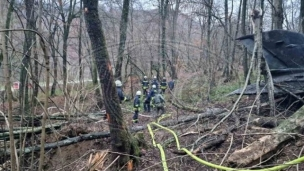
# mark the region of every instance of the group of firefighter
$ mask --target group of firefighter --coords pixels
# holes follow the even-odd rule
[[[167,83],[167,81],[165,77],[159,82],[156,76],[154,76],[152,80],[149,80],[147,76],[146,77],[145,75],[141,81],[142,91],[138,90],[135,97],[133,102],[134,114],[132,120],[133,124],[138,123],[138,119],[139,111],[141,110],[141,106],[143,103],[144,111],[145,113],[149,113],[151,112],[151,108],[155,108],[156,112],[157,112],[157,116],[161,115],[165,113],[165,100],[164,95],[168,87],[169,88],[171,92],[172,91],[174,87],[174,80],[172,80]],[[122,84],[120,80],[116,80],[115,83],[118,95],[120,102],[127,100],[127,98],[124,94],[122,88]],[[143,101],[141,103],[141,97],[143,97]]]

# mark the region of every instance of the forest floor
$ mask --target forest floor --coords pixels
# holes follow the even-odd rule
[[[211,134],[210,130],[222,120],[222,115],[218,114],[188,122],[181,123],[168,127],[178,135],[180,146],[196,152],[195,155],[204,160],[216,164],[226,166],[231,166],[227,159],[231,153],[244,147],[271,132],[271,128],[264,128],[259,126],[255,126],[251,121],[255,118],[264,117],[268,115],[267,104],[263,109],[261,115],[255,115],[253,110],[249,108],[242,110],[237,110],[229,117],[220,124]],[[52,171],[60,170],[69,171],[74,171],[89,170],[89,163],[94,163],[93,159],[100,161],[99,166],[95,166],[96,170],[107,170],[107,167],[112,163],[109,152],[111,149],[110,138],[100,138],[92,140],[83,141],[66,146],[46,150],[45,170]],[[169,170],[183,171],[184,170],[193,171],[197,170],[212,171],[216,169],[210,167],[202,164],[178,150],[172,134],[167,131],[160,129],[154,130],[155,141],[163,146],[167,165]],[[108,132],[108,122],[101,117],[97,120],[79,119],[73,119],[65,123],[59,130],[47,135],[46,143],[56,142],[56,141],[94,132]],[[294,159],[302,155],[304,144],[304,136],[297,136],[297,138],[287,142],[269,157],[262,159],[251,164],[245,169],[270,167],[278,165]],[[151,136],[148,129],[144,129],[140,131],[144,136],[145,146],[141,147],[141,155],[138,159],[138,165],[135,170],[150,170],[154,171],[164,170],[161,160],[159,149],[153,146]],[[210,110],[216,109],[231,110],[233,105],[230,99],[226,102],[214,103],[201,103],[196,106],[197,109],[202,109],[203,112],[191,112],[180,109],[168,102],[166,104],[166,117],[160,121],[176,121],[185,116],[197,116]],[[132,101],[122,103],[122,107],[126,123],[129,128],[134,128],[144,126],[152,122],[158,122],[154,110],[150,113],[141,113],[138,124],[134,125],[131,123],[133,112],[128,109],[132,105]],[[83,101],[84,107],[84,113],[88,113],[101,112],[93,106],[95,105],[91,98],[87,98]],[[64,97],[59,96],[52,98],[51,106],[55,104],[58,108],[64,108]],[[253,105],[254,99],[244,97],[238,105],[237,109]],[[289,166],[286,170],[293,171],[299,171],[304,170],[304,164]],[[283,111],[275,118],[286,118],[291,112]],[[25,163],[30,163],[31,156],[25,155]],[[18,105],[14,103],[14,112],[18,113]],[[41,109],[37,109],[35,114],[39,115],[44,111]],[[35,156],[36,162],[38,161],[39,151]],[[1,110],[5,110],[6,104],[1,106]],[[38,144],[40,135],[36,135]],[[24,164],[26,167],[30,164]],[[133,135],[138,133],[132,133]],[[104,158],[100,157],[104,155]]]

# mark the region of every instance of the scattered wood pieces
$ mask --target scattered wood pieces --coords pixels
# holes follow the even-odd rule
[[[127,171],[132,171],[133,169],[133,160],[130,160],[127,164]]]
[[[95,155],[91,154],[87,165],[89,169],[89,171],[101,171],[103,170],[104,162],[106,161],[106,157],[108,153],[109,150],[102,150],[104,151],[97,152]]]

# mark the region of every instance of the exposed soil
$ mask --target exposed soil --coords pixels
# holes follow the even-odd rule
[[[231,166],[226,161],[228,156],[234,151],[246,146],[272,130],[255,126],[250,123],[247,124],[247,120],[250,110],[248,109],[240,112],[236,112],[226,120],[214,131],[219,134],[208,134],[211,129],[223,118],[221,117],[211,117],[169,127],[176,132],[179,136],[180,145],[190,150],[197,150],[197,157],[210,162],[227,166]],[[104,138],[88,141],[84,141],[74,144],[46,151],[45,170],[53,171],[57,170],[72,171],[88,170],[88,162],[92,156],[105,150],[110,150],[110,138]],[[199,170],[210,171],[215,169],[201,164],[185,154],[178,151],[173,136],[168,132],[159,129],[155,131],[156,142],[161,144],[164,148],[169,170]],[[108,132],[108,127],[107,122],[100,118],[100,121],[87,120],[85,116],[80,119],[72,119],[68,122],[59,130],[48,135],[46,141],[48,143],[93,132]],[[276,152],[266,159],[262,159],[256,162],[249,167],[259,168],[281,164],[296,158],[302,155],[304,145],[303,136],[298,136],[297,138],[285,144]],[[159,149],[153,146],[150,133],[146,129],[142,131],[147,146],[141,149],[141,154],[138,165],[135,170],[163,170]],[[146,116],[140,116],[140,123],[132,126],[131,119],[133,115],[132,111],[126,109],[130,108],[132,101],[122,103],[126,123],[129,127],[145,125],[157,119],[151,116],[155,113],[142,113]],[[189,112],[179,109],[166,102],[166,114],[171,114],[162,120],[175,120],[183,116],[199,115],[197,113]],[[89,95],[83,102],[83,113],[99,112],[103,109],[97,109],[93,100],[93,95]],[[224,103],[212,104],[207,105],[202,103],[196,106],[207,110],[208,106],[211,108],[221,108],[232,109],[231,99]],[[196,149],[199,145],[203,146],[221,137],[222,133],[226,134],[223,142],[205,149]],[[50,103],[51,107],[55,103],[57,107],[64,109],[64,103],[65,99],[62,97],[54,97]],[[244,98],[240,103],[238,108],[252,104],[252,99]],[[287,170],[293,171],[304,170],[304,163],[297,166],[290,166]],[[109,154],[104,159],[104,163],[101,170],[105,170],[111,163]],[[30,155],[25,156],[24,166],[30,167]],[[44,111],[38,106],[34,113],[39,115]],[[18,111],[17,103],[13,105],[15,115]],[[36,153],[34,159],[37,165],[39,153]],[[263,115],[267,115],[267,106],[263,108]],[[5,103],[0,110],[4,111],[8,108]],[[236,127],[231,132],[225,133],[230,127]],[[39,134],[34,135],[37,140],[35,144],[39,143]],[[287,112],[282,112],[279,117],[285,117]],[[202,139],[194,146],[192,145],[200,138]],[[52,110],[53,114],[60,110]],[[1,163],[4,163],[5,158],[2,158]],[[2,121],[1,125],[6,125]],[[254,112],[250,115],[254,116]]]

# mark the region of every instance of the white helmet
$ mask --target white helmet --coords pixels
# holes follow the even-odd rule
[[[152,78],[156,79],[158,77],[155,76]]]
[[[121,87],[122,86],[122,82],[119,80],[117,80],[116,79],[115,84],[117,87]]]
[[[147,76],[144,76],[144,79],[147,79]]]
[[[139,95],[141,95],[141,91],[137,91],[136,94],[137,95],[141,96]]]
[[[153,83],[152,88],[154,88],[155,90],[156,87],[155,83],[154,85]]]

